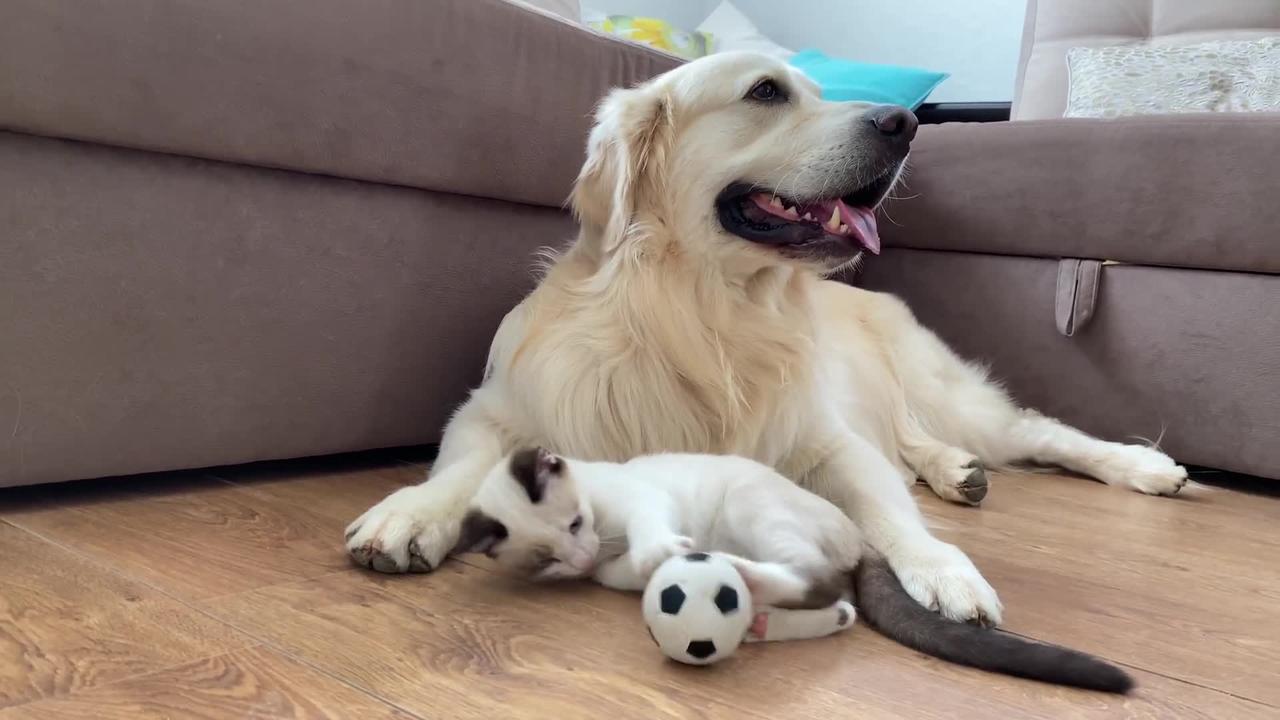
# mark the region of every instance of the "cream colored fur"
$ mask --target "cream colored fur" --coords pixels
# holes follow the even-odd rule
[[[653,452],[735,453],[762,461],[843,508],[887,559],[912,597],[954,619],[999,622],[1001,607],[996,594],[961,550],[930,535],[906,487],[920,476],[940,495],[957,501],[978,460],[990,467],[1023,460],[1066,466],[1110,483],[1158,494],[1176,493],[1186,481],[1186,472],[1154,449],[1105,443],[1014,405],[983,371],[958,359],[896,299],[822,279],[835,268],[786,256],[723,231],[714,213],[715,198],[728,184],[747,178],[789,196],[816,196],[843,173],[855,173],[874,156],[857,129],[867,105],[822,102],[812,84],[780,62],[750,54],[723,54],[693,62],[634,89],[614,91],[603,101],[589,141],[588,158],[571,199],[582,229],[572,247],[552,261],[539,287],[505,317],[493,341],[485,380],[448,425],[431,481],[393,493],[348,528],[348,547],[358,561],[384,571],[430,569],[451,550],[468,501],[481,479],[504,454],[519,446],[540,445],[577,458],[618,461]],[[766,75],[784,83],[792,96],[785,105],[762,111],[741,99]]]

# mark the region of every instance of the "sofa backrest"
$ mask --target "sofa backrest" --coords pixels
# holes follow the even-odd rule
[[[1061,117],[1066,108],[1069,87],[1066,54],[1071,47],[1086,46],[1097,47],[1127,44],[1182,45],[1217,40],[1245,40],[1280,35],[1280,0],[1029,0],[1011,118],[1017,120]]]

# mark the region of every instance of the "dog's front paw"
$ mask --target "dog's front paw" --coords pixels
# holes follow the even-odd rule
[[[1140,445],[1120,445],[1099,466],[1096,475],[1103,482],[1148,494],[1170,496],[1178,493],[1187,484],[1188,476],[1186,469],[1176,463],[1172,458],[1153,448]]]
[[[429,572],[440,564],[458,540],[462,515],[449,501],[449,497],[427,484],[402,488],[385,498],[349,525],[346,531],[346,548],[355,563],[385,573]]]
[[[640,547],[634,547],[630,549],[635,571],[643,578],[648,579],[656,568],[671,557],[688,554],[694,550],[694,540],[688,536],[672,535],[667,537],[647,543]]]
[[[996,626],[1002,621],[1002,606],[995,591],[982,576],[969,558],[955,546],[936,540],[930,547],[901,557],[891,564],[905,590],[918,602],[952,620],[959,622],[976,622],[985,626]]]

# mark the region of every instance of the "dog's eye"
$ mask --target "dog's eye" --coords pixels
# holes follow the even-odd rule
[[[763,102],[774,102],[783,101],[787,98],[784,93],[772,79],[764,79],[757,83],[751,90],[747,96],[752,100]]]
[[[570,533],[576,535],[581,528],[583,521],[582,515],[577,515],[570,525],[569,528]]]

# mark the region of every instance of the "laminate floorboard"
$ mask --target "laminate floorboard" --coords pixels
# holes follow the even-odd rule
[[[1280,498],[1198,487],[1175,499],[1142,497],[1076,478],[1042,473],[999,474],[982,509],[938,501],[921,485],[915,492],[936,533],[966,550],[1001,594],[1008,631],[1097,653],[1130,669],[1140,684],[1133,696],[1113,697],[987,674],[920,656],[860,626],[839,636],[814,641],[744,646],[737,657],[713,668],[693,669],[662,661],[644,631],[636,598],[583,583],[535,586],[502,577],[484,558],[453,561],[430,575],[383,576],[350,566],[340,543],[345,524],[389,491],[424,477],[425,465],[386,458],[316,460],[0,491],[0,718],[611,718],[1280,718]]]

